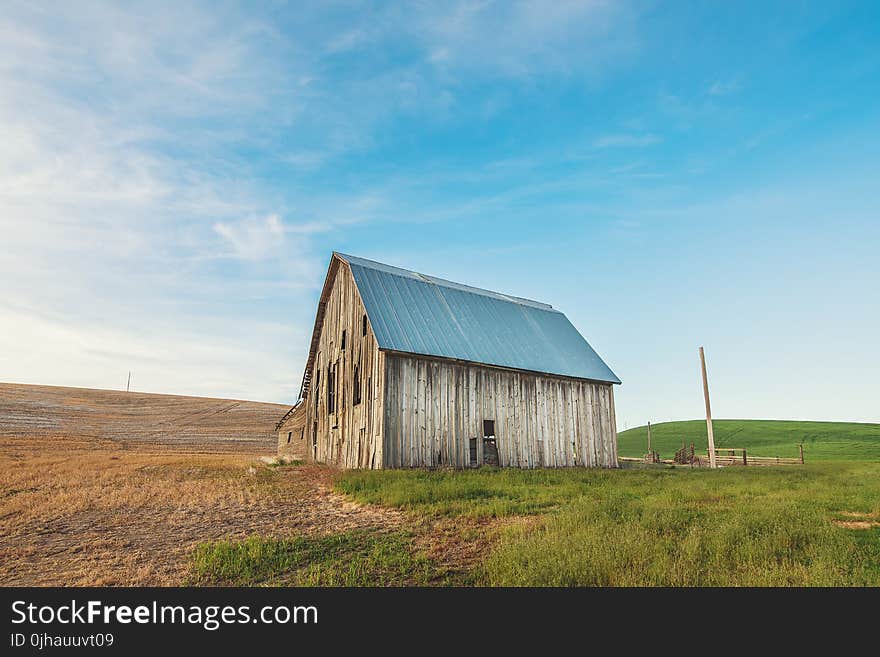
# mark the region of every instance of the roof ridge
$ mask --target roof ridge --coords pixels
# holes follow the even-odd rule
[[[398,267],[369,259],[334,251],[333,254],[348,263],[372,268],[389,274],[416,279],[429,284],[434,284],[439,286],[489,297],[552,312],[559,313],[552,305],[535,300],[477,287]]]

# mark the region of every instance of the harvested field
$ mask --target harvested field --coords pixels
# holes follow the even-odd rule
[[[62,441],[110,442],[126,448],[130,446],[168,448],[197,452],[275,452],[274,425],[289,408],[284,405],[247,401],[89,389],[0,383],[0,438],[6,441],[19,439],[30,441],[37,437]]]

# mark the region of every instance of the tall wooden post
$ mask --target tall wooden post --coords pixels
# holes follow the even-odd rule
[[[129,392],[130,387],[130,383],[131,373],[129,370],[128,376],[126,390],[126,392]]]
[[[651,454],[651,424],[649,421],[647,424],[647,450],[648,454]]]
[[[701,364],[702,378],[704,394],[706,413],[710,467],[717,468],[714,438],[713,427],[711,415],[710,401],[704,351],[702,345],[699,349]]]

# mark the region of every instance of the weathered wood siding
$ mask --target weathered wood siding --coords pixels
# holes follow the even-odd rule
[[[382,394],[384,387],[384,360],[368,323],[366,337],[362,332],[365,310],[348,266],[337,261],[335,272],[331,269],[331,287],[325,291],[327,301],[311,376],[310,389],[305,400],[305,434],[307,459],[336,465],[346,468],[382,468]],[[331,413],[328,409],[328,371],[335,374],[335,410]],[[360,367],[361,402],[354,405],[354,366]],[[342,348],[342,331],[346,332],[346,345]]]
[[[617,467],[617,438],[612,385],[608,384],[526,373],[398,354],[386,353],[383,464],[385,468],[450,466],[459,468],[470,467],[470,439],[477,438],[477,463],[483,463],[483,420],[494,420],[499,465],[525,468],[578,466],[597,467]]]

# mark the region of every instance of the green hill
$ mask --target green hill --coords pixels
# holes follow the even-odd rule
[[[840,422],[786,421],[766,420],[713,420],[716,447],[744,448],[756,456],[768,456],[793,457],[798,455],[798,443],[804,443],[805,462],[840,460],[880,461],[880,424]],[[698,452],[707,453],[707,428],[704,420],[692,420],[652,424],[652,447],[664,458],[672,458],[683,442],[689,444],[693,442]],[[642,457],[647,451],[647,427],[643,426],[620,432],[618,444],[620,456]]]

